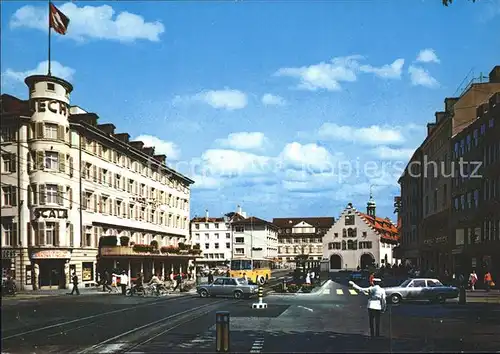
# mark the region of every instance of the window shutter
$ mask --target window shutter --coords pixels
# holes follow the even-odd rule
[[[59,246],[60,244],[59,239],[60,241],[60,235],[59,233],[60,229],[59,222],[57,222],[53,225],[55,225],[54,230],[54,244],[55,246]]]
[[[32,230],[30,222],[27,222],[27,242],[28,246],[32,246],[33,244],[32,239],[33,233],[32,235]]]
[[[10,172],[16,172],[17,170],[16,155],[14,154],[10,154],[9,159],[10,157]]]
[[[109,172],[108,175],[109,179],[108,181],[108,185],[111,187],[113,187],[113,177],[114,177],[113,173]]]
[[[32,206],[33,205],[32,196],[33,192],[32,185],[28,185],[27,192],[27,203],[28,207]]]
[[[45,205],[46,203],[46,194],[45,185],[41,184],[43,185],[39,185],[39,205]]]
[[[39,139],[43,139],[44,137],[44,123],[40,122],[36,122],[36,138]]]
[[[29,124],[28,135],[28,139],[34,139],[36,136],[36,126],[34,122],[30,122]]]
[[[38,239],[37,238],[38,245],[42,246],[45,245],[45,226],[44,222],[39,222],[37,223]]]
[[[94,194],[93,197],[94,202],[94,206],[93,211],[96,212],[98,211],[98,195]]]
[[[69,187],[68,190],[69,207],[71,210],[73,206],[73,192],[71,187]]]
[[[66,172],[66,158],[65,154],[61,153],[60,152],[58,156],[59,168],[59,172],[64,173]]]
[[[58,185],[57,199],[57,203],[62,206],[63,204],[64,206],[64,187],[60,185]]]
[[[16,246],[20,244],[19,243],[17,237],[18,231],[17,227],[17,223],[14,222],[10,225],[12,225],[11,236],[11,244],[12,246]]]
[[[70,237],[69,244],[70,242],[69,246],[71,247],[74,247],[74,228],[73,224],[69,224],[69,239]]]
[[[33,169],[32,157],[31,153],[28,152],[26,155],[26,159],[27,171],[29,174]]]
[[[96,182],[97,182],[97,175],[98,177],[97,170],[97,166],[93,166],[93,181]]]
[[[86,210],[89,206],[87,204],[86,192],[84,191],[83,190],[81,197],[81,206],[83,210]]]
[[[100,157],[102,157],[103,149],[102,145],[99,143],[97,143],[98,155]]]
[[[64,141],[65,140],[64,137],[65,133],[64,126],[58,125],[57,128],[57,136],[58,140]]]
[[[33,205],[37,205],[38,204],[39,196],[37,192],[37,186],[36,184],[32,184],[31,186],[32,192],[32,201]]]
[[[74,162],[73,157],[72,157],[68,155],[69,157],[69,173],[70,177],[72,177],[74,173]],[[84,169],[81,169],[81,170],[83,174]]]
[[[98,173],[98,182],[101,183],[102,183],[103,177],[103,171],[100,167],[98,170],[99,175]]]
[[[36,169],[43,170],[44,168],[44,158],[45,160],[44,154],[45,156],[44,151],[36,151]]]

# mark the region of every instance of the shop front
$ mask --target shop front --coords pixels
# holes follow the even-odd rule
[[[2,257],[2,279],[7,277],[9,275],[15,278],[16,274],[15,273],[15,268],[14,264],[16,255],[16,251],[17,250],[4,248],[1,253]]]
[[[31,253],[31,260],[33,269],[33,273],[31,277],[35,289],[43,289],[66,288],[69,284],[69,261],[71,258],[71,251],[60,249],[51,249],[49,250],[36,250]]]
[[[133,280],[137,277],[139,273],[143,273],[145,281],[148,281],[154,274],[165,279],[171,278],[175,274],[184,274],[190,277],[193,269],[193,262],[196,256],[188,254],[175,254],[143,252],[135,252],[131,247],[125,246],[110,246],[101,248],[99,254],[97,264],[98,272],[102,274],[105,270],[110,274],[125,271]]]

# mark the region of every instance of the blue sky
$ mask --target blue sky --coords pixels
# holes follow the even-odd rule
[[[168,163],[194,179],[191,215],[202,214],[208,208],[212,216],[234,210],[239,203],[249,213],[264,218],[292,216],[337,216],[349,201],[364,211],[371,184],[378,207],[377,215],[393,217],[393,198],[400,193],[397,180],[409,157],[425,136],[425,124],[434,119],[434,112],[443,108],[444,98],[455,94],[465,76],[473,69],[476,76],[487,73],[500,61],[500,0],[481,0],[476,3],[456,0],[450,7],[443,7],[440,1],[246,1],[214,2],[54,2],[71,20],[67,36],[53,35],[52,47],[53,73],[74,83],[72,103],[100,115],[100,123],[113,122],[118,130],[156,146],[156,152],[167,152]],[[47,7],[42,2],[2,2],[2,92],[25,98],[28,91],[21,80],[26,74],[45,70],[47,57]]]

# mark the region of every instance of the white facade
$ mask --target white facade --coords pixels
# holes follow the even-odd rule
[[[203,260],[198,260],[198,264],[202,263],[214,265],[219,264],[226,264],[231,260],[232,242],[232,230],[229,218],[209,218],[207,210],[206,218],[195,218],[191,220],[191,234],[190,241],[191,245],[195,246],[197,245],[202,251]]]
[[[27,78],[26,82],[30,89],[29,105],[34,109],[31,116],[2,115],[2,246],[15,251],[2,254],[2,269],[8,269],[14,275],[19,287],[27,289],[52,286],[63,287],[68,285],[70,268],[75,270],[84,285],[96,281],[96,259],[100,236],[109,235],[122,237],[137,244],[148,244],[155,239],[160,246],[175,245],[186,240],[189,233],[189,205],[191,180],[166,167],[163,155],[154,155],[154,148],[144,148],[140,142],[128,142],[128,134],[114,134],[113,124],[96,125],[96,115],[86,113],[80,107],[69,107],[69,96],[72,90],[71,84],[58,78],[39,75]],[[7,160],[16,162],[7,165]]]
[[[390,239],[382,236],[380,230],[376,226],[383,222],[390,223],[389,219],[376,218],[376,222],[366,214],[360,213],[350,203],[323,238],[323,260],[330,262],[330,271],[342,269],[354,270],[359,267],[363,269],[372,264],[381,266],[388,263],[392,264],[396,263],[396,259],[394,259],[392,250],[397,244],[397,239]]]
[[[243,258],[260,258],[273,259],[278,257],[278,228],[271,223],[255,217],[250,217],[243,220],[236,221],[232,223],[233,237],[233,246],[232,259]]]

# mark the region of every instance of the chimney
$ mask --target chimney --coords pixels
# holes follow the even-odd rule
[[[237,208],[237,213],[241,215],[242,215],[242,209],[240,205],[238,205]]]
[[[436,124],[440,123],[446,116],[446,112],[435,112],[435,120]]]
[[[489,74],[489,82],[492,83],[500,83],[500,65],[496,65]]]
[[[109,135],[113,135],[116,128],[112,123],[107,123],[105,124],[101,124],[96,127],[105,133]]]
[[[166,162],[166,155],[160,154],[162,155],[154,155],[153,158],[162,164],[165,164]]]
[[[427,126],[427,135],[430,136],[436,125],[436,123],[428,123]]]
[[[209,212],[207,208],[205,211],[205,220],[208,221],[209,217]]]
[[[145,147],[141,150],[147,155],[150,156],[154,156],[154,152],[155,148],[153,147]]]
[[[129,143],[130,135],[127,133],[117,133],[119,134],[114,134],[114,137],[119,140],[123,142],[128,144]]]
[[[141,141],[131,141],[130,144],[132,147],[136,149],[141,151],[143,149],[144,145],[145,144]]]
[[[453,113],[453,108],[456,102],[458,102],[459,98],[453,97],[448,97],[444,99],[445,107],[445,111],[448,113]]]

